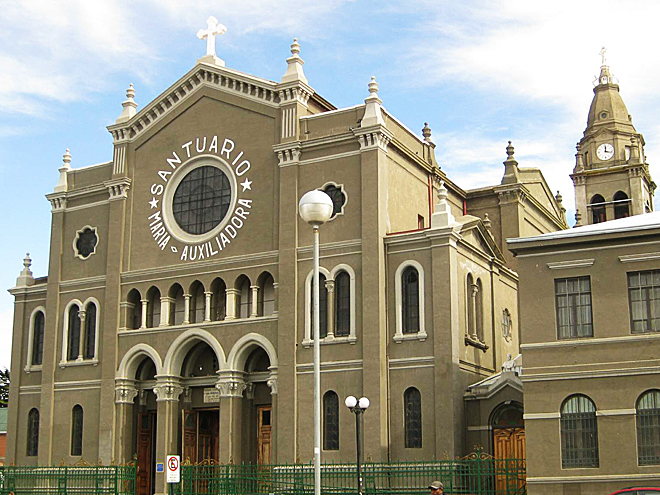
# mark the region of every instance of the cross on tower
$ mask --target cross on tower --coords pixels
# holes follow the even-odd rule
[[[197,34],[198,39],[206,39],[207,43],[207,51],[206,56],[216,56],[215,43],[215,36],[224,34],[227,30],[226,26],[220,24],[218,20],[213,16],[209,16],[207,20],[207,29],[200,29]]]
[[[605,54],[607,50],[605,47],[602,47],[599,53],[601,55],[602,59],[602,64],[600,65],[606,65],[606,61]]]

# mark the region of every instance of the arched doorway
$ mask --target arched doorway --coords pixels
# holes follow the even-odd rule
[[[490,421],[493,434],[493,454],[496,459],[525,459],[525,434],[523,416],[523,405],[517,402],[510,401],[499,405],[493,412]]]
[[[150,357],[144,357],[138,365],[134,376],[137,393],[137,397],[133,407],[133,415],[132,422],[134,426],[133,447],[132,451],[136,453],[137,461],[137,487],[136,494],[141,495],[150,495],[154,493],[155,481],[157,408],[156,397],[153,390],[156,383],[156,366]]]
[[[244,367],[246,385],[245,400],[243,404],[244,417],[249,419],[245,429],[244,443],[247,447],[247,452],[244,452],[246,462],[261,464],[271,464],[273,414],[271,390],[267,383],[270,376],[270,360],[266,351],[261,347],[256,346],[249,354]]]

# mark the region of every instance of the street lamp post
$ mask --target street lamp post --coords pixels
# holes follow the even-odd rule
[[[313,325],[313,360],[314,368],[313,377],[314,405],[314,495],[321,495],[321,473],[320,469],[321,455],[321,409],[320,386],[320,323],[319,300],[319,226],[328,221],[333,213],[333,202],[327,194],[319,190],[313,190],[304,194],[299,202],[299,214],[304,221],[313,227]]]
[[[370,403],[369,399],[365,397],[360,398],[359,400],[353,396],[348,396],[345,400],[345,404],[356,416],[356,430],[357,460],[357,477],[358,495],[363,495],[364,490],[361,473],[361,459],[362,455],[361,442],[361,424],[360,420],[361,416],[366,410],[369,407]]]

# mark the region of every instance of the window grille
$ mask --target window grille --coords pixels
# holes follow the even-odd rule
[[[403,311],[403,333],[417,333],[419,330],[419,275],[415,267],[409,266],[402,272],[402,287],[403,295],[402,299]]]
[[[337,186],[330,184],[325,187],[323,191],[330,197],[333,203],[333,210],[331,218],[334,218],[337,214],[341,213],[344,206],[346,202],[346,197],[343,191],[341,186]]]
[[[560,423],[561,435],[562,468],[599,467],[598,439],[596,410],[595,405],[587,396],[576,395],[567,399],[562,406]]]
[[[323,450],[339,450],[339,404],[338,395],[333,391],[327,391],[323,398],[324,413],[323,424]]]
[[[636,333],[655,332],[660,331],[660,270],[653,270],[629,273],[628,274],[629,306],[630,310],[631,326],[632,333]]]
[[[71,456],[81,456],[82,454],[83,423],[83,408],[79,405],[75,405],[72,410],[71,443]]]
[[[69,310],[68,329],[68,346],[67,359],[71,361],[76,360],[78,357],[80,349],[81,325],[79,312],[79,308],[77,305],[73,305]]]
[[[422,432],[421,409],[421,395],[418,389],[411,387],[404,392],[404,398],[405,448],[422,448]]]
[[[637,427],[638,461],[639,465],[656,465],[660,464],[660,391],[656,390],[652,390],[644,393],[638,400],[636,413]]]
[[[33,328],[32,357],[31,365],[41,365],[43,360],[44,335],[45,329],[45,320],[43,312],[39,311],[35,314]]]
[[[555,279],[555,286],[558,338],[562,339],[586,337],[593,337],[590,277],[576,277],[574,278]]]
[[[349,336],[350,332],[350,277],[348,273],[343,271],[336,276],[335,281],[336,325],[335,336]]]
[[[91,359],[95,357],[96,322],[96,304],[90,303],[87,307],[86,311],[85,328],[85,346],[84,359]]]
[[[39,431],[39,412],[36,408],[32,408],[28,414],[27,443],[26,456],[38,456]]]

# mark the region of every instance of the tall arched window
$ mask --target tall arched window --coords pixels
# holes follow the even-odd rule
[[[81,327],[81,323],[79,311],[79,307],[74,304],[69,308],[68,317],[68,332],[67,341],[68,345],[67,350],[67,359],[71,361],[76,360],[79,355],[80,349]]]
[[[251,282],[249,278],[244,276],[241,284],[239,287],[239,292],[237,304],[238,314],[239,318],[248,318],[252,312]]]
[[[95,357],[96,330],[97,320],[97,309],[95,303],[90,303],[86,306],[85,329],[84,352],[83,357],[86,359],[91,359]]]
[[[185,301],[183,288],[177,283],[170,287],[168,295],[170,299],[170,303],[169,311],[170,309],[169,321],[171,325],[181,325],[185,318]]]
[[[607,220],[606,213],[605,200],[602,195],[597,194],[592,197],[590,202],[592,214],[592,223],[594,224],[604,222]]]
[[[44,336],[45,330],[45,319],[43,311],[37,311],[34,316],[33,324],[32,345],[31,365],[42,365],[43,359]]]
[[[34,408],[29,411],[28,415],[27,434],[27,441],[26,456],[38,456],[39,430],[39,413],[38,409]]]
[[[561,417],[560,421],[561,437],[562,468],[591,467],[599,467],[597,420],[595,404],[587,397],[583,395],[573,395],[565,400],[561,408]]]
[[[261,316],[269,316],[273,315],[275,308],[275,297],[274,280],[272,275],[268,274],[259,278],[258,284],[260,288],[258,295],[259,302],[258,315]]]
[[[636,408],[637,428],[638,461],[639,465],[655,465],[660,464],[660,390],[651,390],[642,394],[638,400]]]
[[[483,286],[481,281],[478,277],[476,285],[477,286],[476,303],[476,314],[475,316],[476,334],[480,342],[484,342],[484,309],[483,290]]]
[[[126,319],[127,317],[126,325],[128,329],[139,329],[141,325],[141,297],[140,293],[136,289],[132,289],[129,293],[127,297],[127,310]]]
[[[327,335],[327,298],[326,275],[319,273],[319,318],[320,338],[325,338]],[[314,302],[313,279],[310,279],[310,295],[311,293],[310,302],[311,300],[310,309],[310,333],[311,339],[314,339],[314,327],[313,323],[314,319],[314,311],[313,313]]]
[[[405,444],[405,448],[422,448],[422,427],[421,404],[421,395],[418,389],[414,387],[409,387],[404,393],[404,422]]]
[[[193,283],[191,288],[190,311],[189,320],[190,318],[190,323],[200,323],[204,321],[205,315],[205,291],[204,286],[199,282],[197,281]]]
[[[402,272],[402,289],[403,333],[417,333],[419,330],[419,321],[420,317],[419,310],[419,276],[415,267],[409,266]]]
[[[327,391],[323,397],[323,450],[339,450],[339,401],[337,393],[333,391]]]
[[[477,337],[476,328],[476,302],[477,292],[476,294],[477,287],[474,281],[472,274],[468,273],[466,280],[466,294],[467,316],[467,334],[475,338]]]
[[[159,289],[156,287],[151,287],[147,293],[147,327],[150,328],[159,327],[161,320],[161,295]]]
[[[350,288],[350,275],[345,271],[341,271],[335,278],[335,336],[342,337],[350,335],[350,303],[351,299]]]
[[[82,456],[83,423],[83,408],[79,405],[75,405],[72,410],[71,431],[71,456]]]
[[[225,319],[226,315],[226,285],[223,279],[217,278],[211,284],[212,299],[211,297],[211,319],[214,321],[221,321]]]
[[[627,194],[622,191],[619,191],[613,195],[614,207],[614,213],[615,219],[630,217],[630,201],[628,198]]]

